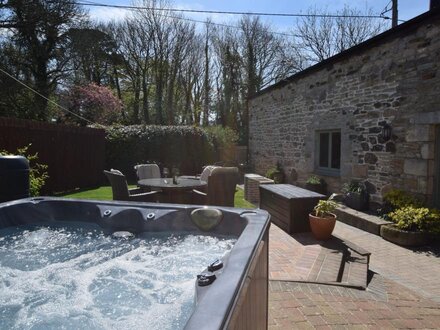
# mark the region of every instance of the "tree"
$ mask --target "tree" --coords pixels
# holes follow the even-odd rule
[[[84,86],[73,86],[65,97],[65,101],[67,104],[70,111],[87,119],[92,122],[103,125],[109,125],[119,121],[121,113],[122,105],[120,100],[114,96],[112,92],[109,88],[92,83]],[[66,113],[63,119],[64,121],[77,123],[81,125],[86,125],[88,123],[73,115]]]
[[[238,121],[240,109],[243,109],[242,87],[243,75],[242,60],[240,52],[240,45],[239,34],[235,29],[229,27],[224,29],[216,29],[213,36],[213,44],[216,60],[216,67],[217,73],[216,77],[217,95],[216,106],[217,116],[216,120],[218,124],[229,127],[237,131],[241,125]]]
[[[217,116],[217,123],[231,128],[239,132],[241,144],[247,142],[248,112],[248,99],[263,88],[276,81],[282,79],[296,71],[302,66],[301,62],[296,60],[297,53],[287,51],[282,47],[287,45],[280,36],[273,34],[269,25],[263,24],[259,18],[255,16],[243,15],[235,28],[231,27],[214,29],[212,36],[212,45],[215,62],[215,83],[217,87],[215,105]]]
[[[210,98],[211,84],[210,77],[210,50],[209,43],[210,37],[211,23],[209,19],[206,22],[206,27],[204,47],[204,77],[203,92],[204,96],[203,109],[203,125],[206,126],[209,124],[209,120]]]
[[[55,89],[57,83],[62,76],[68,60],[66,54],[67,33],[70,25],[74,23],[76,19],[80,18],[81,11],[74,1],[66,0],[49,1],[41,0],[5,0],[0,2],[0,18],[1,16],[0,28],[9,29],[11,33],[10,40],[22,60],[20,64],[21,77],[29,76],[31,85],[35,89],[44,97],[34,94],[33,101],[34,108],[29,118],[44,120],[48,119],[47,99]]]
[[[140,123],[140,118],[141,98],[142,100],[142,119],[145,124],[149,124],[150,120],[148,98],[149,100],[149,87],[150,81],[149,72],[151,68],[151,52],[152,48],[151,44],[152,36],[152,32],[150,28],[142,19],[137,12],[133,17],[116,25],[111,28],[114,32],[115,37],[119,43],[119,51],[122,55],[125,76],[130,84],[130,92],[132,93],[131,104],[132,113],[131,114],[131,122],[136,124]]]
[[[93,82],[98,85],[105,84],[109,84],[111,79],[110,76],[112,73],[113,56],[116,52],[116,45],[114,39],[105,30],[104,26],[94,25],[87,22],[84,26],[76,27],[69,30],[68,35],[69,39],[68,48],[70,52],[70,57],[72,65],[72,71],[75,77],[74,84],[89,83]]]
[[[30,74],[27,70],[24,70],[21,64],[23,60],[21,52],[10,42],[5,41],[0,49],[0,61],[2,69],[9,73],[13,77],[10,77],[4,73],[0,73],[0,116],[24,118],[31,118],[35,115],[32,111],[33,95],[31,91],[20,84],[17,80],[21,81],[29,85],[32,85],[32,80]]]
[[[329,15],[328,9],[324,9],[310,8],[307,13],[311,15],[298,19],[296,28],[293,30],[296,37],[296,44],[302,49],[302,53],[306,61],[313,63],[319,62],[372,37],[385,30],[385,24],[381,21],[372,21],[372,19],[364,17],[354,17],[352,16],[373,15],[372,9],[366,9],[365,12],[347,6],[341,11],[337,11],[336,14],[342,16],[337,18],[329,17],[319,17],[316,15]]]

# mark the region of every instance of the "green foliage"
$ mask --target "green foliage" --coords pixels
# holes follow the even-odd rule
[[[431,209],[424,207],[422,202],[417,198],[402,190],[394,189],[384,195],[384,202],[383,213],[386,213],[384,217],[389,220],[395,223],[398,229],[410,231],[425,231],[429,232],[440,233],[440,212],[435,209]]]
[[[275,174],[280,172],[279,171],[276,167],[272,167],[270,168],[266,171],[266,172],[265,176],[270,179],[273,179]]]
[[[423,207],[423,203],[412,195],[402,190],[394,189],[384,194],[383,199],[384,201],[382,207],[378,211],[379,216],[387,220],[393,221],[390,218],[390,213],[394,211],[402,208],[412,206],[410,207],[418,208]]]
[[[316,185],[321,185],[323,183],[323,179],[322,179],[315,175],[311,175],[307,180],[306,183]]]
[[[392,207],[392,210],[398,209],[409,206],[417,207],[421,207],[423,206],[422,202],[413,196],[402,190],[394,189],[383,195],[385,204],[387,204]]]
[[[44,164],[36,163],[38,159],[38,153],[33,154],[29,153],[29,148],[31,144],[17,149],[16,152],[12,153],[5,150],[0,150],[0,155],[18,155],[23,156],[27,158],[30,164],[29,178],[30,186],[30,196],[38,196],[42,187],[44,186],[45,182],[49,177],[47,172],[48,166]]]
[[[353,180],[348,183],[345,183],[342,188],[342,190],[345,194],[350,193],[363,194],[367,194],[367,191],[365,186],[363,183]]]
[[[330,199],[326,200],[320,200],[316,206],[314,208],[315,215],[318,217],[327,217],[332,216],[332,214],[338,206],[338,203]]]
[[[134,178],[135,173],[132,167],[136,164],[154,162],[160,165],[158,166],[170,168],[175,167],[179,168],[181,174],[195,174],[200,172],[202,166],[212,163],[215,155],[214,149],[203,129],[189,126],[181,126],[133,125],[131,126],[116,126],[107,128],[106,133],[106,167],[119,169],[128,177]]]
[[[278,161],[276,165],[276,167],[272,167],[267,170],[265,176],[270,179],[274,180],[275,183],[282,183],[284,179],[284,174],[282,166],[280,162]]]
[[[222,148],[230,146],[236,144],[239,138],[237,133],[232,129],[228,127],[216,126],[207,126],[200,129],[204,130],[210,142],[217,148]]]
[[[407,207],[400,208],[393,212],[389,212],[389,219],[395,223],[397,228],[408,231],[425,231],[429,232],[440,233],[440,212],[435,209],[430,209],[423,207],[405,206]]]
[[[23,118],[45,120],[50,119],[47,109],[47,98],[55,91],[58,81],[65,77],[72,72],[67,64],[69,56],[66,52],[67,31],[69,27],[76,23],[81,16],[81,7],[73,1],[63,0],[56,1],[1,1],[2,22],[6,22],[10,32],[1,39],[7,42],[15,49],[7,68],[1,60],[2,67],[38,91],[40,95],[33,93],[31,105],[23,98],[23,94],[9,95],[18,97],[17,101],[13,98],[6,101],[6,106],[20,102],[22,106],[29,105],[19,110],[27,111],[28,115]],[[12,80],[3,78],[7,82]],[[5,98],[0,98],[4,102]]]

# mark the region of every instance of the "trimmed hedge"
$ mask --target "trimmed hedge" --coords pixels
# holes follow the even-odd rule
[[[150,163],[157,163],[161,169],[167,166],[170,170],[174,167],[179,168],[181,174],[193,174],[200,173],[202,166],[213,163],[215,156],[215,152],[213,144],[203,130],[197,127],[183,126],[131,125],[133,126],[120,126],[110,127],[106,129],[106,167],[120,170],[131,180],[136,178],[135,172],[133,168],[135,164]]]

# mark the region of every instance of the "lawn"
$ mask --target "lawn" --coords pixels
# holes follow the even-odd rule
[[[61,195],[60,197],[80,199],[104,200],[112,200],[112,193],[111,186],[103,186],[95,189],[85,190],[72,193]],[[242,208],[255,208],[255,206],[244,199],[244,192],[242,189],[238,188],[234,198],[235,207]],[[131,189],[137,186],[129,186]]]

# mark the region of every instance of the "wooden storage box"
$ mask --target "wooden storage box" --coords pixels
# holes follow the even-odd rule
[[[310,231],[308,216],[320,199],[326,199],[326,196],[289,184],[273,184],[269,185],[260,185],[260,208],[268,211],[271,215],[271,221],[289,234],[294,233]]]

